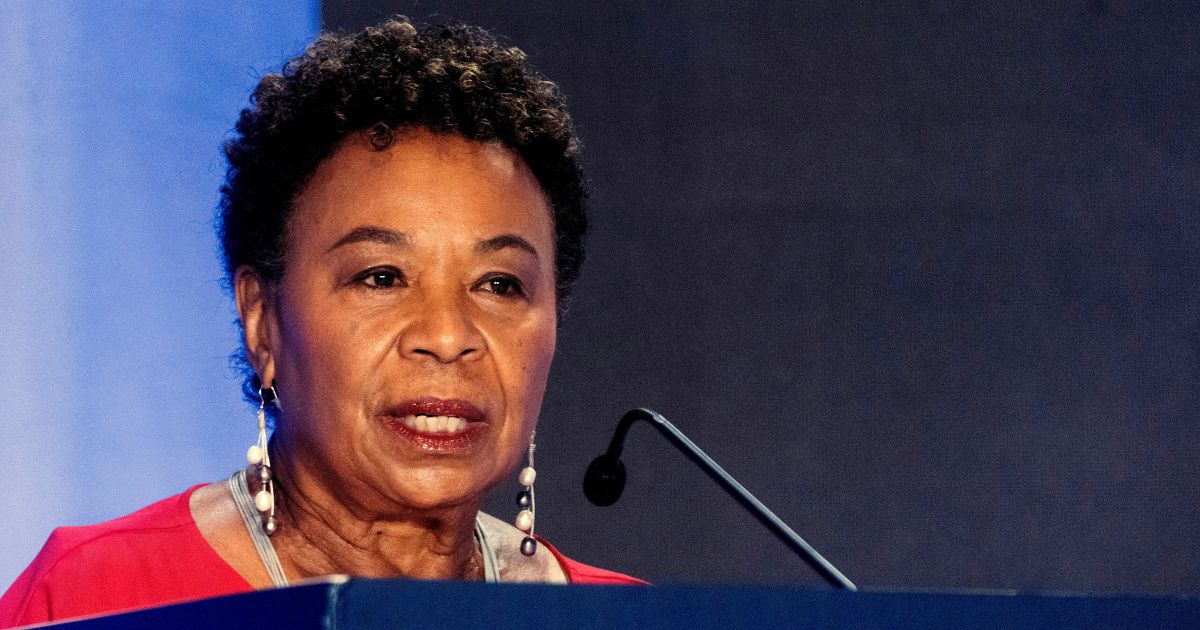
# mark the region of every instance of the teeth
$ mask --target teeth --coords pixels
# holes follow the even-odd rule
[[[402,419],[405,426],[416,431],[426,433],[457,433],[466,429],[468,422],[462,418],[451,416],[407,415]]]

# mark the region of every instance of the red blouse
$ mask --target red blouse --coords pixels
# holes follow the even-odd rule
[[[163,500],[124,517],[91,526],[58,528],[54,530],[40,553],[0,599],[0,628],[92,615],[250,591],[254,588],[216,553],[201,534],[190,512],[190,497],[199,485],[181,494]],[[542,540],[541,545],[555,556],[572,584],[645,584],[640,580],[570,560]]]

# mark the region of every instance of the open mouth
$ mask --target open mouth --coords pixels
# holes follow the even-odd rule
[[[447,399],[432,397],[425,397],[403,402],[391,408],[386,414],[393,429],[412,443],[425,450],[444,451],[463,450],[479,440],[488,427],[486,413],[472,403],[459,399]]]

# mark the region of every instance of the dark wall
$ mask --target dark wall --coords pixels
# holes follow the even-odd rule
[[[867,585],[1200,593],[1200,443],[1193,419],[1198,401],[1200,206],[1200,11],[1188,2],[959,3],[924,0],[875,9],[870,3],[731,3],[711,6],[531,1],[501,3],[326,0],[325,27],[358,27],[395,11],[426,21],[466,20],[505,34],[566,90],[584,140],[594,223],[587,266],[560,347],[539,431],[539,527],[569,555],[656,581],[818,582],[817,578],[648,428],[635,429],[626,457],[631,476],[624,499],[611,509],[592,508],[578,491],[582,469],[606,442],[619,415],[633,406],[651,406],[669,417],[854,580]],[[491,509],[509,516],[512,485]]]

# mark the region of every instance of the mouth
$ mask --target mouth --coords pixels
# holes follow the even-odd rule
[[[475,442],[487,425],[486,414],[473,404],[463,400],[428,397],[404,402],[388,410],[386,414],[389,426],[409,442],[423,450],[432,451],[452,451],[465,449]]]

